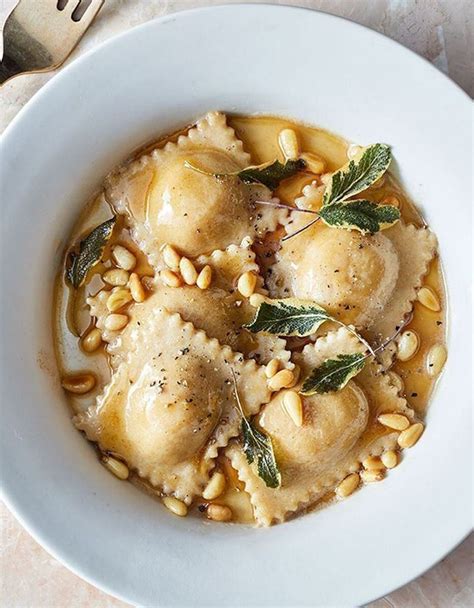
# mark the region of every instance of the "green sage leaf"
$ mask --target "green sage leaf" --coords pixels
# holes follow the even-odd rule
[[[66,279],[71,283],[74,288],[80,287],[84,282],[90,269],[101,260],[105,247],[112,234],[117,218],[113,217],[95,228],[80,242],[78,254],[74,251],[69,254],[69,263],[66,272]]]
[[[323,308],[312,301],[295,298],[267,300],[259,304],[254,320],[249,324],[243,326],[254,333],[261,331],[281,336],[297,336],[301,337],[310,335],[318,329],[322,323],[333,318]]]
[[[382,205],[363,199],[359,199],[344,202],[336,203],[321,207],[319,214],[321,218],[328,226],[352,230],[357,230],[364,234],[368,233],[372,234],[390,227],[400,219],[400,212],[397,207],[386,205]]]
[[[255,460],[259,477],[264,481],[267,487],[274,488],[278,488],[281,484],[281,475],[275,457],[271,438],[260,431],[247,419],[243,416],[242,420],[241,429],[243,444],[243,450],[247,458],[248,463],[252,464]]]
[[[341,390],[348,382],[352,378],[358,374],[364,367],[367,355],[360,353],[344,354],[339,355],[334,359],[327,359],[319,366],[312,371],[305,380],[300,392],[304,395],[322,394],[328,392]]]
[[[340,202],[366,189],[381,177],[385,173],[389,166],[391,161],[391,152],[389,146],[382,144],[376,144],[366,147],[361,156],[357,159],[353,159],[332,175],[331,179],[326,188],[323,198],[323,206]]]

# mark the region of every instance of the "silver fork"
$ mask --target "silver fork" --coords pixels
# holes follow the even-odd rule
[[[7,19],[3,32],[3,56],[0,66],[0,85],[18,74],[52,70],[62,64],[72,51],[93,21],[105,0],[20,0]]]

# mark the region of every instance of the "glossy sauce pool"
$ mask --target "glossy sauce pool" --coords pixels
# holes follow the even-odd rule
[[[72,412],[83,411],[93,404],[110,378],[110,370],[103,347],[92,353],[85,353],[80,347],[80,339],[92,325],[85,299],[106,286],[99,276],[112,265],[109,258],[110,245],[125,244],[138,258],[136,272],[153,277],[153,269],[149,266],[145,257],[134,244],[118,218],[113,236],[104,256],[105,261],[94,267],[94,277],[74,294],[64,281],[64,263],[58,274],[53,303],[53,328],[58,366],[61,375],[92,371],[97,377],[97,385],[91,392],[81,396],[66,393]],[[230,116],[228,120],[256,164],[282,158],[278,145],[278,134],[284,127],[297,130],[301,151],[318,154],[326,161],[326,171],[333,172],[347,162],[348,142],[337,136],[322,129],[271,116]],[[446,299],[440,261],[436,256],[423,283],[432,288],[440,299],[441,311],[437,313],[426,308],[417,300],[414,305],[413,318],[407,327],[417,333],[420,339],[420,347],[416,355],[407,362],[396,360],[391,369],[400,375],[404,383],[404,394],[409,404],[421,419],[425,414],[436,380],[426,373],[426,355],[432,345],[446,342]],[[221,456],[218,462],[228,481],[226,492],[213,502],[231,506],[234,516],[233,521],[253,523],[252,510],[248,496],[242,489],[242,485],[226,458]],[[387,176],[380,187],[370,189],[370,200],[380,201],[389,197],[396,197],[404,222],[424,226],[423,218],[392,176]],[[85,207],[78,219],[69,240],[71,244],[79,242],[91,229],[111,217],[111,210],[100,191]],[[283,201],[290,204],[301,194],[302,188],[314,180],[314,176],[300,174],[282,183],[275,193]],[[146,146],[133,154],[134,158],[153,148],[163,146],[167,141],[174,140],[189,129],[184,129],[164,139]],[[132,476],[133,482],[155,496],[157,492],[141,480]],[[333,499],[333,493],[320,501],[312,509],[325,505]],[[204,501],[196,501],[196,508]]]

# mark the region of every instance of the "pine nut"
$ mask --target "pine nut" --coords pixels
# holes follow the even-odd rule
[[[127,285],[129,278],[129,274],[126,270],[115,268],[106,271],[102,276],[103,281],[113,286],[123,286]]]
[[[284,394],[283,400],[283,405],[286,412],[292,420],[297,427],[301,427],[303,423],[303,405],[302,400],[300,396],[297,392],[293,391],[289,391]]]
[[[212,269],[209,265],[205,265],[199,273],[197,278],[196,283],[199,288],[203,290],[207,289],[210,285],[212,280]]]
[[[81,343],[82,347],[85,352],[89,353],[93,352],[99,348],[102,342],[101,332],[98,328],[94,327],[94,328],[81,338]]]
[[[176,515],[181,517],[185,517],[187,515],[188,509],[185,503],[171,496],[167,496],[162,499],[162,501],[166,508]]]
[[[410,423],[407,417],[401,414],[383,414],[378,416],[378,420],[382,425],[392,429],[402,431],[408,428]]]
[[[163,258],[166,265],[173,270],[177,271],[179,269],[179,265],[181,257],[177,251],[170,245],[166,245],[163,250]]]
[[[401,361],[407,361],[413,357],[417,353],[419,346],[419,339],[417,334],[413,330],[409,330],[402,333],[398,345],[397,354],[397,358]]]
[[[240,276],[237,284],[237,288],[240,293],[245,297],[250,297],[253,293],[256,287],[257,277],[255,273],[250,271],[247,271]]]
[[[124,328],[128,323],[129,319],[127,315],[122,314],[112,313],[105,318],[104,325],[107,330],[114,331],[118,331]]]
[[[322,158],[315,154],[311,153],[305,153],[301,154],[300,158],[305,161],[306,165],[310,172],[318,175],[323,173],[326,167],[326,163]]]
[[[363,470],[360,474],[362,481],[366,483],[370,483],[382,480],[384,477],[384,472],[379,470]]]
[[[269,378],[273,377],[278,371],[280,366],[280,362],[278,358],[274,358],[266,365],[265,370],[266,377]]]
[[[146,296],[145,290],[137,273],[131,273],[129,281],[129,287],[132,297],[135,302],[140,303],[144,301]]]
[[[293,380],[289,386],[287,387],[289,388],[293,388],[298,382],[300,377],[301,371],[300,367],[297,365],[295,365],[292,371],[294,376]]]
[[[126,480],[129,475],[129,470],[126,464],[108,455],[104,455],[101,459],[104,466],[113,474],[118,478],[122,480]]]
[[[83,373],[85,374],[73,375],[67,376],[62,379],[62,387],[67,391],[71,393],[78,394],[84,394],[90,391],[95,387],[96,383],[96,379],[94,375],[89,373]]]
[[[160,276],[162,280],[167,286],[176,288],[183,285],[183,281],[180,275],[177,275],[174,271],[170,270],[164,270],[160,272]]]
[[[439,344],[432,346],[427,355],[427,366],[428,374],[433,377],[440,374],[444,366],[447,359],[447,351],[443,344]]]
[[[117,290],[113,290],[111,294],[108,298],[106,303],[107,309],[111,312],[115,312],[119,310],[128,303],[132,301],[132,295],[128,289],[121,288],[117,288]]]
[[[226,484],[226,480],[224,474],[221,472],[217,472],[213,474],[202,495],[205,500],[212,500],[216,498],[221,495],[224,491]]]
[[[404,382],[402,378],[396,373],[392,371],[387,372],[387,373],[389,377],[391,384],[397,388],[399,393],[403,392],[404,388]]]
[[[384,465],[387,469],[391,469],[394,468],[398,465],[398,453],[393,450],[388,450],[390,451],[384,452],[381,456],[381,460]]]
[[[348,159],[352,159],[359,155],[362,151],[362,147],[356,144],[352,144],[348,147],[347,151],[347,155]]]
[[[377,471],[383,471],[385,468],[385,466],[379,457],[369,456],[362,462],[363,466],[366,470]]]
[[[360,481],[360,476],[356,473],[352,473],[345,478],[336,488],[335,492],[338,497],[343,498],[347,497],[355,491],[359,485]]]
[[[131,252],[125,247],[120,245],[117,245],[113,248],[112,253],[113,257],[118,267],[128,271],[132,270],[135,266],[137,261],[135,255]]]
[[[294,377],[292,370],[285,369],[278,372],[272,377],[268,381],[268,386],[271,391],[277,391],[283,388],[287,388],[293,381]]]
[[[332,173],[328,172],[321,175],[320,178],[323,185],[328,185],[332,177]]]
[[[207,509],[207,517],[214,521],[224,522],[232,520],[232,512],[230,508],[224,505],[210,504]]]
[[[385,197],[384,197],[381,202],[382,205],[387,205],[394,206],[398,208],[402,205],[401,204],[399,198],[394,195],[389,195]]]
[[[257,293],[253,293],[250,297],[249,301],[251,305],[252,306],[256,308],[262,304],[265,300],[265,296],[261,294]]]
[[[417,299],[422,305],[430,310],[437,312],[440,311],[441,308],[439,299],[437,295],[430,287],[425,286],[418,290]]]
[[[423,424],[419,423],[415,423],[401,433],[398,438],[398,445],[402,448],[409,448],[415,445],[421,436],[424,430]]]
[[[179,264],[179,267],[181,275],[186,284],[191,285],[195,285],[198,277],[198,274],[194,265],[188,258],[182,257]]]
[[[299,145],[298,138],[296,132],[292,129],[287,128],[280,131],[278,138],[278,142],[281,150],[285,158],[292,160],[297,159],[299,155]]]

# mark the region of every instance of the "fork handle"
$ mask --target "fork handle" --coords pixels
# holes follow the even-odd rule
[[[11,60],[8,56],[4,56],[0,63],[0,85],[4,83],[11,78],[21,73],[22,73],[22,69],[15,61]]]

